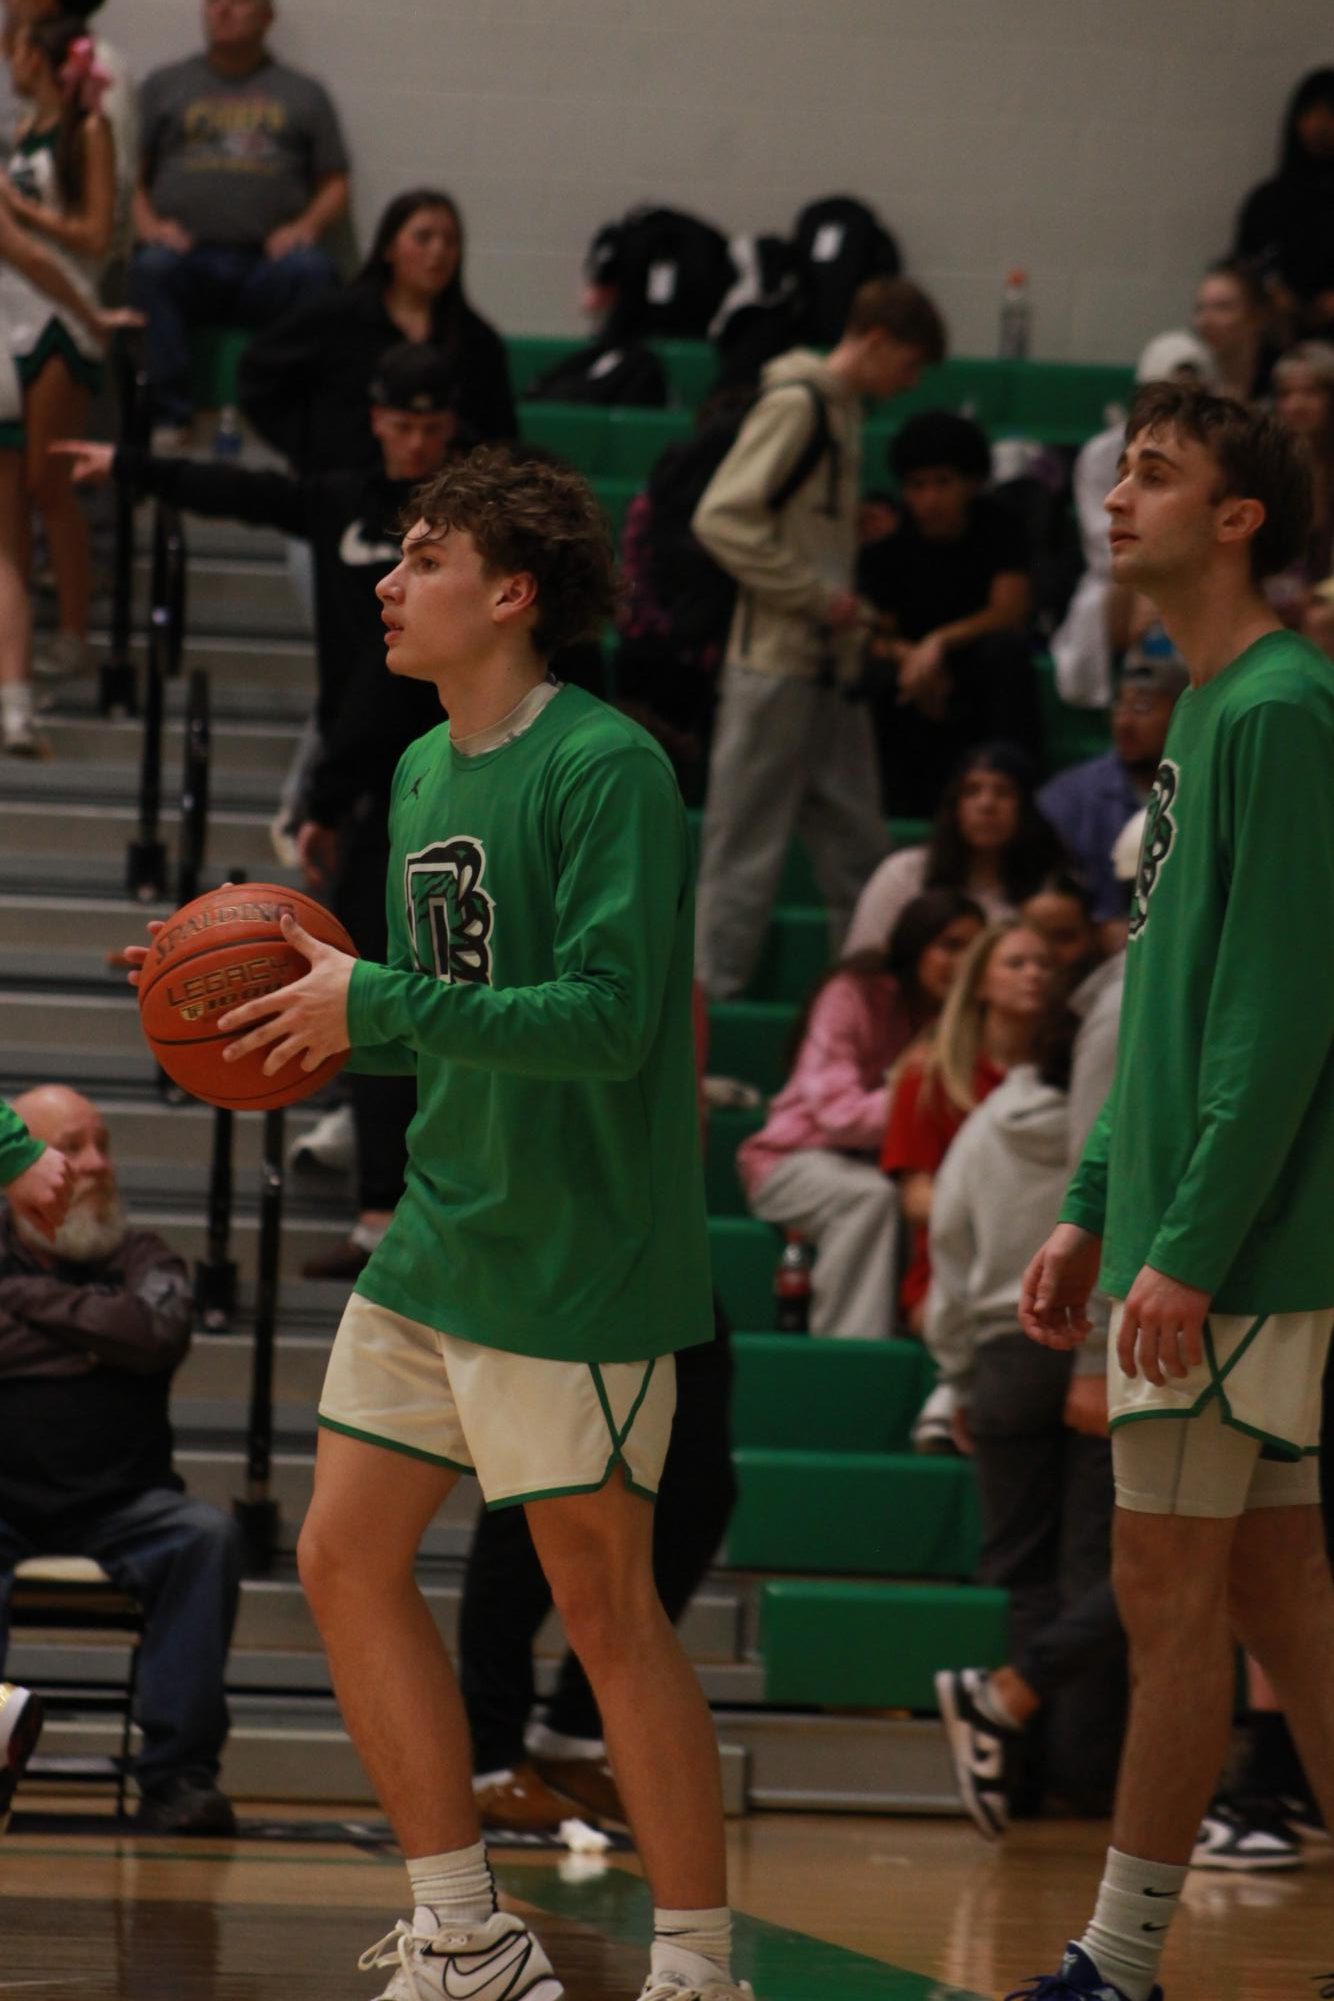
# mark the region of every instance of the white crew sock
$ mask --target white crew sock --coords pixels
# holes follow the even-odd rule
[[[453,1929],[472,1929],[485,1925],[498,1908],[495,1886],[484,1843],[456,1851],[407,1860],[407,1867],[415,1906],[414,1925],[418,1930]],[[424,1912],[432,1922],[422,1923]]]
[[[697,1986],[719,1979],[731,1982],[732,1917],[728,1907],[688,1911],[654,1909],[654,1940],[651,1951],[651,1971],[654,1978],[676,1973]]]
[[[1121,1990],[1129,2001],[1148,2001],[1154,1985],[1162,1951],[1187,1873],[1186,1867],[1139,1860],[1111,1848],[1092,1921],[1079,1943],[1096,1965],[1101,1975]]]

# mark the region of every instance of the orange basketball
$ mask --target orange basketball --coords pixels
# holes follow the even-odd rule
[[[357,951],[345,929],[330,912],[299,891],[257,882],[211,891],[180,908],[155,935],[141,971],[138,993],[144,1035],[157,1061],[169,1077],[191,1095],[217,1107],[233,1110],[267,1110],[296,1103],[318,1091],[344,1065],[345,1052],[306,1073],[295,1059],[270,1077],[261,1068],[269,1051],[259,1050],[231,1063],[224,1062],[222,1050],[239,1036],[220,1032],[215,1023],[234,1006],[272,993],[304,976],[309,963],[283,936],[280,919],[289,912],[311,936],[354,956]]]

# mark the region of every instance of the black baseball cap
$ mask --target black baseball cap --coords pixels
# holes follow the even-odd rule
[[[369,387],[370,402],[375,406],[418,414],[453,411],[455,396],[455,378],[447,357],[438,347],[426,342],[403,342],[390,347],[379,359]]]

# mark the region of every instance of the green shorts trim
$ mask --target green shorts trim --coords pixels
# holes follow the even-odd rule
[[[474,1474],[472,1467],[397,1440],[357,1428],[330,1418],[322,1414],[317,1414],[317,1426],[367,1444],[462,1474]]]
[[[34,347],[25,355],[14,355],[13,361],[20,382],[25,392],[53,359],[62,361],[76,384],[97,395],[104,382],[104,366],[83,353],[62,321],[54,317],[46,323]]]

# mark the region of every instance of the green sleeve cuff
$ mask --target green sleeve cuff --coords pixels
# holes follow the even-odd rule
[[[1100,1238],[1105,1231],[1105,1204],[1098,1204],[1088,1197],[1073,1191],[1068,1194],[1060,1212],[1059,1221],[1077,1226]]]
[[[347,1000],[347,1021],[350,1046],[354,1052],[393,1039],[393,1033],[377,1024],[378,976],[388,970],[369,961],[358,960],[353,966]]]
[[[21,1129],[20,1134],[0,1146],[0,1186],[7,1186],[34,1165],[46,1149],[45,1142],[33,1138]]]

